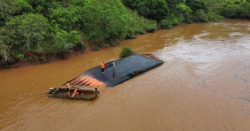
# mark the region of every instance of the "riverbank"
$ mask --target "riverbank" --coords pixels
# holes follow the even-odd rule
[[[9,65],[0,66],[0,70],[16,68],[23,67],[31,65],[35,65],[52,63],[53,62],[66,60],[76,56],[81,55],[87,54],[93,52],[97,52],[103,50],[105,50],[109,48],[113,48],[117,46],[122,46],[122,43],[126,43],[126,41],[130,41],[146,34],[150,34],[155,32],[159,32],[163,31],[163,29],[159,29],[155,31],[143,32],[142,32],[133,36],[133,38],[121,40],[117,40],[114,45],[110,45],[107,43],[106,45],[102,45],[102,47],[95,47],[97,48],[91,46],[91,42],[87,40],[82,41],[81,43],[84,43],[84,50],[78,49],[72,50],[62,55],[46,55],[35,56],[35,54],[32,54],[34,55],[29,57],[38,57],[37,58],[39,59],[33,59],[32,61],[32,58],[30,62],[26,61],[20,61],[12,63]],[[119,57],[119,53],[116,57],[117,58]]]
[[[114,46],[108,46],[101,48],[96,51],[93,51],[91,48],[90,43],[91,42],[87,41],[82,42],[85,43],[85,50],[83,51],[72,51],[66,55],[62,57],[51,57],[47,59],[44,59],[44,61],[37,61],[32,63],[23,61],[21,61],[7,67],[1,67],[0,65],[0,70],[9,69],[15,68],[28,66],[31,65],[47,64],[52,63],[58,61],[63,61],[68,59],[72,59],[74,57],[84,55],[86,54],[87,55],[90,53],[106,50],[110,48],[115,48],[118,46],[126,47],[126,43],[130,43],[129,42],[134,40],[135,39],[140,39],[145,37],[143,36],[148,36],[152,34],[156,34],[167,31],[175,30],[176,28],[178,29],[188,24],[182,24],[178,25],[170,29],[164,30],[165,29],[160,29],[154,32],[149,32],[145,34],[137,34],[134,39],[122,40],[117,41],[117,44]],[[225,19],[222,21],[218,22],[211,22],[213,23],[234,22],[232,23],[243,22],[247,22],[250,20],[245,20],[229,19]],[[118,55],[113,58],[117,58],[119,57],[119,53],[116,54]],[[203,23],[194,23],[195,26],[195,24],[205,24]],[[130,45],[132,48],[133,50],[133,47],[134,46]],[[135,45],[138,43],[134,43]],[[192,25],[193,25],[193,24],[189,24]],[[149,53],[151,52],[146,52]],[[169,44],[171,44],[170,42]],[[143,44],[141,45],[143,46]],[[141,47],[143,48],[145,47]]]
[[[63,60],[69,59],[75,56],[90,52],[92,51],[89,50],[87,51],[76,51],[69,53],[66,55],[62,57],[47,57],[45,56],[38,59],[44,59],[42,60],[33,60],[33,62],[21,61],[15,62],[12,64],[8,65],[0,66],[0,70],[9,69],[17,68],[21,67],[30,66],[28,65],[33,65],[46,64],[58,61]]]

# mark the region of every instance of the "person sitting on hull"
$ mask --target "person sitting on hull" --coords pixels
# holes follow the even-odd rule
[[[70,86],[70,81],[68,81],[66,82],[66,86],[68,89],[68,93],[70,96],[71,84]]]
[[[72,94],[71,97],[76,97],[74,96],[79,95],[78,89],[76,88],[72,88],[71,84],[70,86],[70,81],[68,81],[66,82],[66,86],[68,89],[68,94],[70,97],[70,93],[71,89],[75,89],[74,90]]]

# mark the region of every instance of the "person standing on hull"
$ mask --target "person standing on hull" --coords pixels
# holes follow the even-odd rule
[[[116,62],[114,62],[116,61],[112,62],[113,68],[113,70],[112,75],[114,79],[116,77],[115,74]]]
[[[105,68],[105,63],[103,62],[102,61],[101,66],[100,64],[102,74],[104,74]]]

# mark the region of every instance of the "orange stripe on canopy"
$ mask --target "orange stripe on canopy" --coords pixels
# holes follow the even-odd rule
[[[97,87],[104,87],[106,86],[105,83],[102,82],[90,76],[80,76],[76,78],[71,81],[70,84],[73,86],[87,86],[96,88]]]

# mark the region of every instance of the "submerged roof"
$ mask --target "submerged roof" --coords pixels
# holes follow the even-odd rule
[[[102,74],[100,66],[97,66],[83,73],[78,77],[72,80],[71,79],[71,84],[74,85],[81,85],[97,87],[104,86],[114,86],[129,79],[133,77],[149,70],[162,64],[164,62],[154,57],[147,55],[133,55],[124,58],[113,61],[106,63],[105,72]],[[113,66],[113,62],[115,62],[115,66]]]

